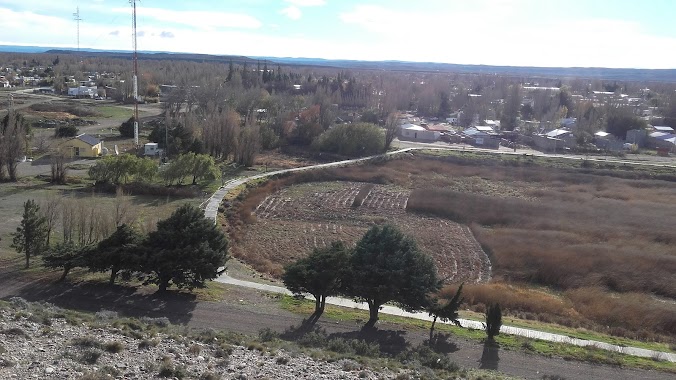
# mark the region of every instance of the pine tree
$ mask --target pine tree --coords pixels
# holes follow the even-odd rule
[[[15,233],[12,234],[13,238],[12,248],[15,248],[18,253],[25,253],[25,269],[29,268],[30,264],[30,258],[43,252],[46,245],[47,235],[47,221],[45,217],[40,214],[40,208],[35,201],[31,199],[24,202],[24,211],[22,220]]]

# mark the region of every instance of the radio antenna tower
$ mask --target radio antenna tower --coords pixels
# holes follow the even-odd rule
[[[78,6],[75,13],[73,13],[73,20],[76,21],[77,25],[77,50],[79,56],[80,50],[80,21],[83,21],[80,17],[79,6]]]
[[[137,45],[137,38],[136,15],[136,0],[129,0],[129,1],[133,8],[132,21],[133,43],[133,86],[134,108],[134,143],[137,148],[139,144],[139,139],[138,124],[139,120],[138,101],[138,68]]]

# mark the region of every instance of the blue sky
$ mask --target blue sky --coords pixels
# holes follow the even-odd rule
[[[284,57],[313,57],[335,59],[398,60],[497,65],[676,68],[676,0],[318,0],[143,0],[138,3],[139,50]],[[35,45],[73,48],[77,46],[76,23],[72,20],[76,7],[80,7],[80,47],[131,50],[131,6],[127,0],[0,0],[0,45]]]

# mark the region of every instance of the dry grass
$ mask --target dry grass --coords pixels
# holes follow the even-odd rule
[[[235,222],[244,227],[245,222],[256,223],[252,211],[271,194],[294,184],[319,181],[347,181],[392,184],[412,190],[407,207],[408,217],[434,215],[470,225],[478,241],[491,258],[496,284],[465,287],[469,302],[475,306],[498,300],[511,312],[529,314],[531,318],[571,325],[590,326],[624,336],[657,338],[656,334],[672,339],[676,336],[675,315],[676,231],[673,227],[676,220],[676,187],[673,182],[651,179],[650,174],[639,171],[586,170],[519,165],[487,164],[482,161],[427,159],[422,156],[376,164],[299,173],[270,181],[263,187],[252,190]],[[282,252],[287,248],[280,246],[278,252],[262,258],[253,252],[247,252],[278,272],[280,268],[275,255],[283,255],[286,261],[305,252]],[[561,297],[524,289],[523,283],[542,285],[561,293]],[[287,223],[300,222],[292,214]],[[234,234],[241,237],[250,226]],[[280,235],[293,233],[281,227]],[[665,298],[664,302],[656,300],[653,295]],[[425,238],[434,240],[434,235],[428,233]]]

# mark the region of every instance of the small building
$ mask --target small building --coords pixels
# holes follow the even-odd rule
[[[477,127],[466,128],[462,133],[466,136],[466,141],[472,145],[485,147],[499,149],[500,139],[498,135],[494,133],[492,128],[488,126],[475,126]]]
[[[154,143],[152,142],[150,143],[146,143],[144,146],[144,155],[147,156],[155,156],[159,155],[161,151],[158,147],[158,143]]]
[[[649,147],[654,148],[658,150],[662,150],[666,152],[676,152],[676,134],[669,133],[663,132],[653,132],[648,135],[647,144]]]
[[[423,127],[418,125],[412,124],[405,124],[400,127],[400,135],[399,135],[402,140],[406,140],[424,142],[431,142],[439,140],[440,136],[440,132],[436,131],[429,131]]]
[[[672,134],[675,132],[673,128],[669,126],[654,126],[652,127],[655,132],[660,132]]]
[[[79,87],[68,88],[68,94],[69,96],[73,96],[77,98],[84,98],[86,97],[93,98],[98,95],[97,94],[97,89],[98,88],[94,87],[81,86]]]
[[[78,157],[89,158],[101,156],[102,150],[102,141],[90,135],[85,134],[81,134],[68,140],[61,144],[59,148],[64,155],[71,158],[80,158]]]

